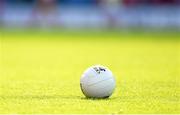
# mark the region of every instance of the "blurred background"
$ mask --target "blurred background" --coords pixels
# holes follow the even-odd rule
[[[136,27],[149,28],[171,28],[180,29],[180,0],[0,0],[0,27],[23,27],[27,28],[34,27],[47,28],[51,27],[70,28],[75,28],[73,29],[82,28],[132,28]]]

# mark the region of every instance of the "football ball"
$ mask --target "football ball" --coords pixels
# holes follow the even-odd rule
[[[82,76],[80,80],[80,81],[81,90],[85,96],[91,98],[107,98],[112,95],[113,92],[115,88],[115,84],[116,85],[114,76],[110,70],[106,67],[100,65],[96,65],[91,67],[86,70],[85,71]]]

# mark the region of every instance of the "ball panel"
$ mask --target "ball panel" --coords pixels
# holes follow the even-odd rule
[[[115,83],[114,79],[108,79],[108,80],[97,83],[87,87],[88,95],[92,96],[93,98],[93,96],[98,97],[110,96],[112,93],[115,87]]]

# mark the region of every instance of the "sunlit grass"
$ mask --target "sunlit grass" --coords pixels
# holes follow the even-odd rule
[[[177,36],[172,36],[176,39],[169,39],[163,40],[161,35],[135,34],[111,34],[105,33],[104,35],[98,34],[85,34],[52,33],[47,33],[19,32],[15,33],[11,32],[4,32],[1,37],[0,43],[1,45],[0,53],[1,59],[0,72],[0,113],[180,113],[180,43]],[[86,68],[95,64],[101,64],[107,66],[112,70],[116,77],[117,85],[115,92],[109,99],[101,100],[86,99],[81,92],[79,85],[79,80],[81,75]]]

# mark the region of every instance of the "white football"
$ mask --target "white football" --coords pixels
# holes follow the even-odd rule
[[[97,65],[93,66],[87,69],[83,74],[80,80],[80,83],[81,89],[83,93],[86,97],[99,98],[107,98],[112,95],[113,92],[115,88],[116,83],[115,80],[114,76],[110,70],[106,67],[100,65]]]

